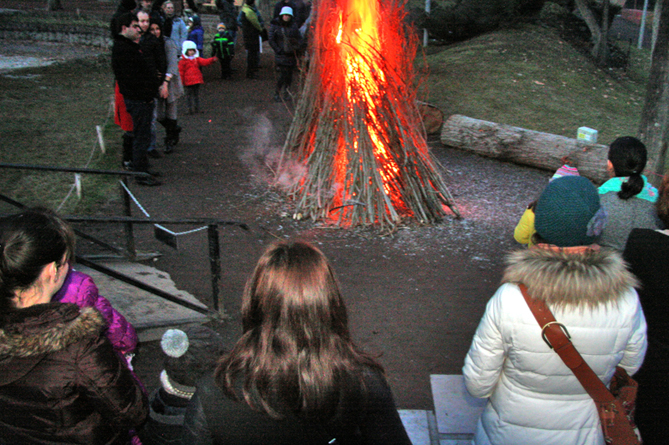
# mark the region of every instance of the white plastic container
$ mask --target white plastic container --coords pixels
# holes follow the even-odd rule
[[[594,129],[587,127],[579,127],[577,133],[577,139],[593,144],[597,142],[598,131]]]

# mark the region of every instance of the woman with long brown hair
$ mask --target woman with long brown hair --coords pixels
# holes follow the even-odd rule
[[[201,381],[186,414],[184,443],[195,444],[369,444],[410,444],[396,408],[381,366],[370,355],[363,352],[353,343],[348,329],[347,312],[333,271],[323,253],[311,245],[301,242],[280,242],[273,245],[263,254],[245,288],[242,303],[243,334],[230,353],[221,358],[214,374]]]

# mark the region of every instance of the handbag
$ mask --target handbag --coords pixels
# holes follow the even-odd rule
[[[542,330],[542,338],[560,357],[563,361],[572,371],[584,388],[594,401],[599,415],[605,441],[609,445],[639,445],[641,442],[635,432],[633,416],[638,385],[627,373],[623,368],[617,367],[609,389],[603,383],[585,361],[573,345],[566,327],[557,321],[544,301],[534,299],[529,295],[527,287],[522,282],[519,286],[524,298]]]

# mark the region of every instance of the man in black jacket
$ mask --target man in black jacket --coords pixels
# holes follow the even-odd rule
[[[133,145],[132,166],[134,171],[149,173],[153,175],[136,179],[138,184],[154,186],[162,184],[153,177],[156,173],[150,171],[147,152],[151,139],[151,123],[153,115],[154,99],[158,93],[159,81],[154,70],[150,68],[143,56],[138,42],[141,34],[140,28],[136,15],[132,13],[124,13],[117,19],[112,52],[112,66],[120,91],[123,96],[127,111],[131,115],[133,123]]]

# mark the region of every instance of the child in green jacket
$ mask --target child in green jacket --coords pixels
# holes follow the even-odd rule
[[[227,29],[225,24],[219,23],[217,26],[217,31],[211,43],[212,51],[212,55],[213,55],[219,58],[221,69],[221,79],[231,79],[231,62],[234,55],[234,49],[235,43],[231,34]]]

